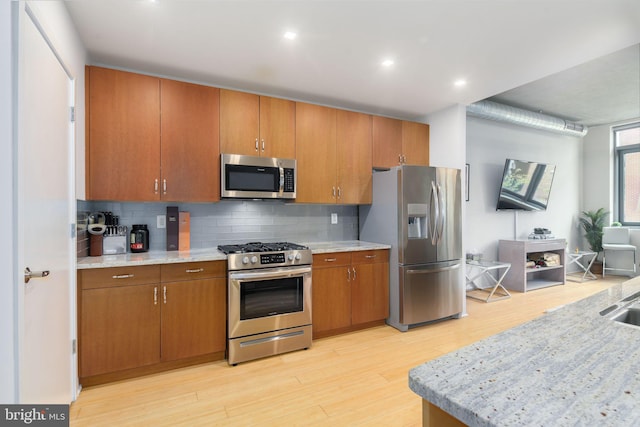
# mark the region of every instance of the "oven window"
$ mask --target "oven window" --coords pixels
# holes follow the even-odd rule
[[[304,308],[303,305],[304,298],[303,291],[303,277],[289,277],[291,278],[275,279],[260,281],[242,282],[240,285],[240,319],[245,320],[281,314],[297,312],[302,312]]]
[[[226,165],[225,169],[226,175],[226,190],[233,191],[264,191],[273,192],[278,190],[279,173],[278,169],[271,167],[259,167],[235,165]]]

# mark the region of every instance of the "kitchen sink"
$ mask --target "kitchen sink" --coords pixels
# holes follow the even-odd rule
[[[640,308],[636,307],[630,307],[622,311],[618,314],[612,317],[612,320],[637,326],[640,326]]]

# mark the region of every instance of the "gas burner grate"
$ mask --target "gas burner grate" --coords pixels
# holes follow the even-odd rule
[[[223,245],[219,245],[218,249],[226,254],[239,253],[264,252],[272,252],[292,250],[305,250],[309,247],[288,242],[274,242],[270,243],[256,242],[250,242],[245,244]]]

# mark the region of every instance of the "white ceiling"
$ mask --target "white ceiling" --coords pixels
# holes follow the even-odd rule
[[[640,0],[510,0],[341,1],[321,0],[273,1],[107,0],[65,1],[92,63],[230,88],[414,120],[458,103],[466,105],[505,92],[497,100],[590,124],[627,119],[619,114],[640,113],[639,45],[610,57],[624,61],[623,69],[604,58],[590,66],[571,68],[640,43]],[[614,105],[598,109],[610,94],[626,80],[626,112],[613,112]],[[283,39],[283,32],[293,30],[299,34],[295,40]],[[396,64],[385,69],[380,63],[390,57]],[[467,85],[459,89],[453,82],[465,78]],[[592,99],[595,78],[598,98],[594,104]],[[548,77],[566,69],[559,77]]]

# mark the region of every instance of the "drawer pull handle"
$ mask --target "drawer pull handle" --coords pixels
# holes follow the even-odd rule
[[[197,273],[204,272],[204,268],[199,268],[197,269],[188,269],[184,271],[187,273]]]
[[[134,276],[134,274],[125,274],[121,275],[115,275],[111,277],[114,279],[124,279],[133,278]]]
[[[338,259],[334,258],[325,258],[325,260],[323,261],[328,262],[334,262]]]
[[[369,259],[373,259],[377,257],[377,255],[366,255],[365,258]]]

